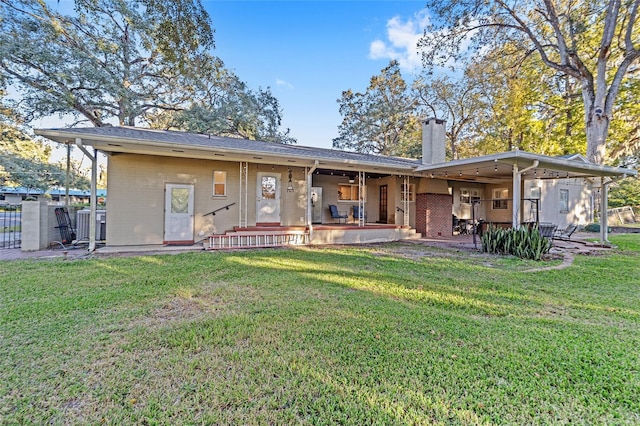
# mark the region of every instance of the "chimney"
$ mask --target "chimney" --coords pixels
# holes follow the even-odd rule
[[[426,165],[444,163],[446,160],[445,156],[446,152],[445,131],[445,120],[442,120],[434,118],[430,118],[425,120],[422,126],[422,164]]]

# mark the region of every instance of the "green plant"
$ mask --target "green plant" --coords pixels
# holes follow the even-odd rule
[[[482,250],[489,253],[513,255],[523,259],[540,260],[544,254],[548,253],[551,247],[551,243],[550,239],[543,237],[536,226],[532,227],[524,227],[517,229],[507,229],[490,226],[488,230],[482,235]]]

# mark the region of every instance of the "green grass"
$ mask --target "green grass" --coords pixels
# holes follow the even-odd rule
[[[568,424],[639,424],[640,415],[640,236],[625,235],[612,238],[619,250],[603,256],[578,256],[571,268],[532,273],[525,270],[540,267],[541,263],[399,243],[361,247],[292,249],[109,258],[69,261],[13,261],[0,263],[0,424]]]

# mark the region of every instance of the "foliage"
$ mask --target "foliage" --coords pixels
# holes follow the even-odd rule
[[[4,261],[0,278],[0,372],[0,416],[5,424],[346,424],[598,424],[636,424],[640,407],[638,313],[640,309],[640,238],[631,236],[614,236],[620,251],[598,256],[577,256],[572,267],[528,273],[523,270],[540,265],[536,262],[401,243],[363,247],[317,248],[127,257],[98,256],[84,260]]]
[[[278,101],[272,94],[269,88],[255,92],[251,90],[232,72],[224,68],[222,61],[218,60],[216,66],[216,72],[208,75],[208,80],[204,79],[200,81],[200,88],[189,107],[181,111],[175,112],[162,111],[151,118],[151,126],[157,128],[177,128],[186,131],[205,134],[210,133],[221,136],[225,136],[282,143],[296,143],[295,139],[289,135],[289,129],[281,131],[282,111]]]
[[[625,179],[610,187],[608,195],[608,204],[610,208],[613,208],[627,206],[640,206],[640,178],[636,176]]]
[[[113,117],[122,125],[134,125],[150,111],[180,109],[189,98],[190,87],[198,82],[200,75],[211,70],[213,58],[205,52],[213,45],[213,35],[208,16],[198,0],[146,0],[141,2],[132,0],[75,0],[75,14],[71,16],[61,14],[44,1],[16,0],[0,0],[0,74],[20,90],[21,101],[18,105],[28,120],[58,114],[74,114],[96,126],[103,126]]]
[[[473,138],[470,131],[472,122],[482,111],[482,106],[477,87],[467,74],[457,81],[448,76],[433,78],[428,74],[424,74],[415,80],[412,88],[423,109],[434,118],[445,120],[447,125],[446,136],[449,142],[447,156],[452,159],[459,159],[458,148],[461,141]]]
[[[421,152],[420,143],[420,134],[421,124],[416,112],[417,102],[408,89],[407,85],[402,77],[398,61],[391,61],[389,65],[382,70],[380,75],[373,76],[367,89],[364,93],[354,92],[350,89],[342,92],[342,97],[338,99],[340,113],[343,118],[339,128],[339,136],[333,140],[333,147],[337,149],[345,149],[365,153],[373,153],[385,155],[402,155],[409,156]]]
[[[513,51],[515,64],[535,51],[542,64],[562,75],[567,75],[579,82],[582,96],[587,144],[587,159],[600,164],[606,160],[606,141],[615,106],[621,87],[628,79],[628,74],[640,56],[640,46],[637,41],[638,21],[637,16],[640,0],[623,1],[615,0],[606,3],[585,1],[571,2],[532,1],[511,3],[500,0],[455,0],[445,3],[435,0],[430,0],[426,6],[435,13],[432,23],[418,45],[423,49],[423,58],[425,65],[443,64],[451,59],[456,60],[467,59],[470,53],[499,49],[506,43],[514,43],[523,47]]]
[[[35,140],[14,126],[0,122],[0,186],[20,186],[28,188],[37,188],[44,191],[50,187],[64,184],[66,177],[65,171],[59,165],[49,164],[50,148]],[[71,175],[72,180],[69,187],[80,189],[86,189],[90,184],[78,169],[74,169]]]
[[[529,259],[538,261],[542,259],[542,256],[548,253],[552,244],[551,240],[542,236],[537,227],[522,227],[518,229],[511,228],[507,229],[497,227],[489,226],[488,230],[482,235],[482,251],[495,254],[512,255],[524,259]]]

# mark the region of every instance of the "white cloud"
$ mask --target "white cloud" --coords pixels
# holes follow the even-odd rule
[[[281,79],[277,79],[276,82],[276,86],[281,87],[285,87],[291,89],[295,88],[294,87],[292,84],[286,81]]]
[[[372,59],[382,59],[397,60],[401,68],[407,70],[412,71],[421,67],[421,56],[418,49],[417,44],[430,20],[425,10],[417,13],[411,18],[403,22],[401,18],[397,16],[388,20],[386,25],[387,33],[387,41],[379,40],[374,40],[370,45],[369,57]]]

